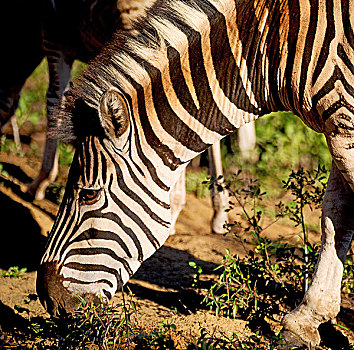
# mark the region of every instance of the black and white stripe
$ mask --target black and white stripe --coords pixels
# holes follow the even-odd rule
[[[121,275],[123,284],[136,271],[142,261],[149,257],[168,237],[170,216],[168,192],[187,163],[206,148],[237,128],[270,111],[291,110],[313,129],[325,133],[336,163],[349,185],[354,189],[353,106],[354,93],[353,63],[353,27],[352,23],[354,4],[351,0],[271,1],[176,0],[159,2],[147,13],[147,18],[136,25],[134,34],[117,33],[112,42],[90,64],[73,89],[67,93],[55,133],[66,140],[76,142],[77,151],[70,175],[66,195],[51,234],[42,264],[54,263],[66,289],[72,294],[83,293],[113,295],[119,286],[117,275]],[[104,128],[104,120],[99,112],[102,97],[109,90],[118,91],[126,105],[129,128],[123,135],[115,137]],[[80,193],[86,189],[99,190],[100,198],[92,205],[80,204]],[[332,125],[336,125],[335,135],[341,135],[342,146],[337,146]]]
[[[58,263],[65,287],[68,285],[78,291],[86,289],[89,282],[91,286],[99,285],[105,295],[112,297],[119,286],[119,275],[126,281],[137,270],[141,262],[157,250],[163,242],[159,241],[155,234],[163,228],[168,236],[169,222],[165,218],[169,215],[168,192],[163,190],[163,197],[158,197],[145,185],[141,181],[141,175],[135,175],[130,164],[103,139],[90,137],[79,146],[71,173],[70,178],[74,183],[72,189],[67,191],[63,200],[67,204],[62,206],[58,215],[61,219],[57,220],[52,230],[59,233],[55,240],[50,240],[44,260],[51,261],[60,256]],[[85,191],[100,190],[98,201],[90,205],[85,205],[84,199]],[[116,156],[120,158],[117,165]]]

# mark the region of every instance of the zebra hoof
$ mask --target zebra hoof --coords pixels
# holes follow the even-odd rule
[[[44,181],[40,183],[39,184],[37,180],[35,180],[30,184],[28,185],[27,190],[27,194],[34,200],[43,200],[45,197],[45,191],[49,184],[49,181]]]
[[[306,346],[311,349],[319,345],[321,340],[319,332],[317,328],[319,324],[317,322],[313,322],[309,319],[304,319],[297,317],[298,315],[294,312],[285,316],[282,322],[284,326],[283,331],[283,340],[284,344],[290,348],[300,346]]]
[[[212,233],[217,234],[224,234],[228,232],[226,226],[228,222],[227,212],[226,214],[226,212],[219,215],[214,215],[214,216],[211,223],[212,231]]]

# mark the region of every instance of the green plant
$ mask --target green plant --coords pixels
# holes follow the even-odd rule
[[[25,312],[30,319],[31,312],[32,312],[28,307],[31,302],[37,300],[38,298],[36,294],[30,294],[26,296],[23,301],[25,305],[25,307],[19,305],[15,305],[14,308],[18,313],[22,313]]]
[[[234,318],[238,315],[246,314],[250,315],[248,311],[253,310],[257,312],[259,296],[254,280],[250,279],[250,273],[249,266],[241,263],[239,258],[237,255],[231,256],[229,251],[227,249],[226,254],[223,258],[222,263],[216,270],[221,269],[221,274],[218,282],[211,287],[203,300],[210,308],[215,310],[216,314]]]
[[[16,151],[16,146],[15,148],[14,142],[7,138],[5,134],[0,136],[0,151],[9,154]]]
[[[198,197],[206,197],[210,195],[210,193],[207,186],[206,186],[204,181],[207,179],[208,175],[206,171],[202,170],[201,172],[187,172],[186,175],[186,191],[189,193],[193,193]]]
[[[77,297],[80,303],[77,311],[72,315],[68,315],[65,319],[58,323],[59,331],[61,335],[57,349],[66,349],[68,348],[83,349],[90,344],[95,344],[104,349],[111,347],[115,349],[125,349],[131,341],[132,336],[137,332],[136,326],[133,317],[136,313],[135,303],[131,299],[129,303],[123,303],[119,305],[114,305],[110,303],[106,304],[101,300],[100,304],[96,305],[91,302],[87,302],[83,298]]]
[[[295,117],[291,112],[277,112],[261,118],[256,122],[257,146],[257,151],[259,155],[259,160],[251,168],[251,172],[258,177],[270,176],[279,181],[287,177],[289,168],[294,169],[305,167],[309,169],[315,168],[320,164],[330,169],[331,163],[331,157],[324,136],[310,129],[302,122],[300,118]]]
[[[0,172],[1,176],[6,177],[4,178],[8,178],[9,176],[8,172],[7,171],[3,169],[3,165],[4,164],[0,163]]]
[[[168,350],[172,350],[176,349],[173,341],[170,334],[168,334],[171,330],[176,331],[176,325],[166,322],[161,322],[158,327],[153,329],[150,333],[141,333],[134,337],[134,341],[135,345],[134,350],[161,350],[165,349]]]
[[[33,124],[33,125],[37,125],[39,122],[41,117],[46,115],[46,93],[48,85],[48,74],[47,63],[45,58],[41,63],[27,80],[21,92],[19,106],[16,112],[17,120],[18,125],[21,126],[27,120]]]
[[[310,244],[308,240],[308,227],[305,220],[304,210],[307,206],[311,211],[313,207],[318,208],[322,203],[326,187],[328,174],[325,167],[319,166],[316,170],[306,171],[302,168],[296,171],[292,171],[287,180],[288,181],[283,181],[283,187],[293,195],[294,199],[292,202],[284,207],[283,215],[289,216],[290,220],[295,221],[295,226],[301,226],[303,237],[303,257],[305,273],[304,274],[304,290],[307,290],[309,281],[308,275],[309,263],[309,254],[315,249]],[[282,208],[282,204],[281,201],[277,207]]]
[[[72,162],[74,153],[74,148],[72,145],[59,142],[58,150],[59,152],[59,164],[63,166],[70,166]]]
[[[192,287],[197,288],[199,288],[200,284],[200,277],[203,272],[202,267],[194,262],[189,262],[189,266],[191,266],[195,271],[195,275],[194,273],[193,278]]]
[[[35,141],[32,141],[30,145],[30,148],[34,155],[38,157],[40,156],[40,149]]]
[[[241,169],[249,175],[257,178],[262,184],[263,189],[267,191],[268,196],[275,197],[281,195],[281,190],[278,185],[280,181],[285,180],[288,174],[288,169],[298,169],[302,167],[309,169],[315,168],[319,165],[322,165],[329,169],[332,161],[325,138],[322,134],[317,133],[306,126],[301,120],[290,112],[275,112],[258,119],[255,124],[256,130],[256,146],[249,160],[239,157],[240,151],[237,142],[235,142],[235,137],[231,137],[231,146],[233,153],[228,153],[223,161],[227,163],[226,169],[232,169],[231,172],[235,172],[235,169]],[[228,179],[232,174],[226,171],[225,178]]]
[[[269,238],[263,236],[264,230],[268,228],[277,221],[279,220],[282,215],[278,210],[275,221],[264,229],[261,224],[263,213],[263,209],[260,205],[267,192],[262,191],[258,181],[251,178],[246,179],[241,177],[242,172],[240,169],[237,173],[233,174],[232,180],[226,184],[231,199],[229,203],[229,207],[228,211],[232,210],[236,205],[242,209],[242,213],[241,215],[246,221],[246,225],[243,224],[244,220],[236,221],[227,226],[231,230],[236,227],[243,232],[248,234],[253,238],[252,242],[256,245],[255,252],[261,255],[268,267],[270,272],[272,270],[272,265],[269,256],[268,250],[272,247],[273,243]],[[209,189],[211,189],[216,179],[209,179]],[[239,238],[237,230],[233,231],[235,237]],[[220,192],[224,189],[220,186],[216,186]]]
[[[21,269],[17,266],[13,266],[8,269],[8,271],[0,271],[3,277],[18,278],[22,276],[27,270],[27,268],[21,268]]]
[[[61,202],[63,198],[65,190],[65,186],[57,184],[58,183],[52,183],[48,188],[47,190],[46,197],[53,202],[59,205]]]
[[[114,305],[111,303],[106,304],[101,301],[98,306],[86,301],[82,298],[78,298],[78,310],[72,314],[69,314],[62,318],[58,319],[34,319],[30,322],[28,338],[35,338],[37,344],[47,349],[48,341],[51,349],[63,350],[66,349],[86,349],[92,346],[96,346],[100,349],[127,349],[133,338],[137,332],[136,324],[134,316],[136,311],[135,304],[131,299],[129,303],[125,303]]]
[[[114,305],[110,303],[106,304],[102,302],[98,305],[87,302],[83,299],[79,298],[80,303],[79,308],[73,315],[67,315],[64,319],[54,320],[47,320],[46,324],[35,322],[31,322],[31,330],[35,335],[43,340],[49,335],[54,341],[50,348],[59,350],[70,349],[85,349],[96,346],[99,349],[110,349],[117,350],[121,349],[150,350],[175,349],[174,343],[168,333],[172,330],[176,329],[175,325],[166,322],[162,322],[150,332],[142,332],[138,324],[137,312],[135,304],[132,299],[127,303],[118,304]]]
[[[264,317],[273,318],[274,314],[282,314],[288,311],[289,307],[295,307],[294,303],[303,293],[302,287],[304,282],[313,272],[319,253],[319,246],[309,244],[307,237],[308,230],[305,221],[304,207],[317,207],[322,199],[325,188],[326,174],[324,169],[320,167],[311,172],[301,169],[289,175],[288,181],[284,182],[284,188],[294,196],[294,200],[286,205],[280,202],[276,207],[277,213],[273,222],[264,229],[262,225],[263,214],[262,201],[266,193],[262,191],[257,181],[249,178],[245,180],[240,177],[241,171],[234,175],[233,182],[227,185],[231,197],[230,210],[236,205],[242,209],[241,219],[229,225],[230,231],[242,242],[252,243],[254,247],[246,258],[241,259],[236,255],[231,256],[228,250],[221,263],[217,269],[221,271],[219,279],[207,292],[203,302],[217,313],[229,317],[241,317],[262,322]],[[297,226],[301,225],[305,233],[304,239],[307,244],[297,247],[271,240],[264,235],[264,230],[268,228],[276,221],[287,215]],[[211,179],[208,187],[212,186]]]
[[[342,285],[342,291],[348,294],[354,293],[354,269],[353,262],[349,256],[345,261],[344,266],[343,276]]]
[[[72,68],[71,73],[71,79],[74,80],[80,75],[85,68],[87,64],[82,62],[78,60],[75,60],[75,61]]]

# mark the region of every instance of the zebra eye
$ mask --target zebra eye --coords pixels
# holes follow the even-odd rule
[[[101,191],[100,190],[88,189],[81,189],[79,196],[79,198],[80,204],[87,205],[91,205],[95,203],[100,199],[100,195]]]

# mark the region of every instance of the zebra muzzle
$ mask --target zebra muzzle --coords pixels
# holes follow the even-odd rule
[[[94,302],[92,303],[97,304],[101,301],[97,296],[87,293],[84,295],[76,295],[69,291],[63,284],[64,278],[58,272],[57,264],[54,262],[46,262],[39,267],[37,274],[37,281],[36,285],[37,293],[42,304],[49,314],[56,317],[64,316],[68,314],[76,311],[81,303],[82,299],[89,302]]]

